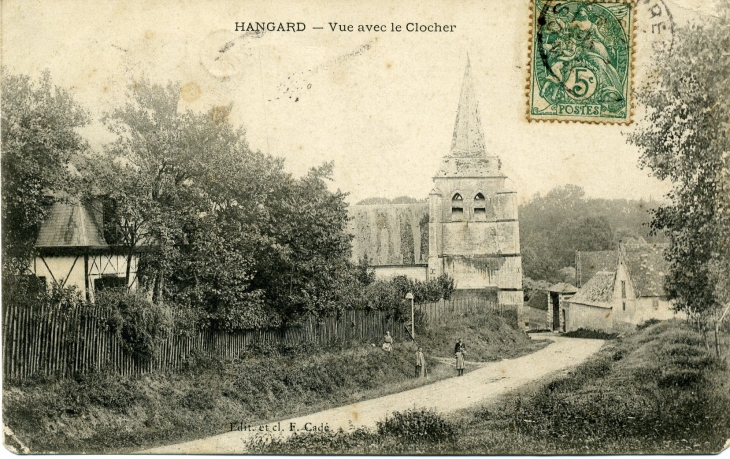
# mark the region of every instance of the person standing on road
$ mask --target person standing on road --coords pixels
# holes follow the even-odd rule
[[[417,378],[421,377],[425,377],[426,370],[425,357],[422,351],[422,347],[418,347],[418,350],[416,354],[415,373],[415,377]]]
[[[456,367],[457,371],[457,376],[463,376],[464,367],[465,347],[461,338],[460,337],[455,346]]]

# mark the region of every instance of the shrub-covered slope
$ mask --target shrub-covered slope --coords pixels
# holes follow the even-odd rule
[[[393,353],[385,353],[378,343],[352,343],[322,348],[303,346],[288,349],[262,348],[240,360],[225,361],[203,358],[191,359],[183,372],[148,375],[140,378],[125,378],[110,374],[96,374],[63,381],[50,380],[29,382],[21,385],[5,385],[3,405],[4,421],[31,452],[125,452],[204,437],[227,431],[231,423],[256,424],[305,414],[340,405],[404,390],[455,375],[453,367],[440,363],[433,355],[450,356],[453,349],[453,337],[459,332],[471,348],[492,359],[526,353],[536,348],[536,344],[504,323],[500,317],[478,315],[447,320],[445,326],[435,325],[423,334],[429,373],[429,379],[413,379],[415,343],[395,342]],[[483,324],[485,331],[466,335],[476,324]]]

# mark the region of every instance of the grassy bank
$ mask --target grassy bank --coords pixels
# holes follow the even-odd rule
[[[538,349],[549,343],[542,341],[531,341],[526,334],[516,331],[500,317],[492,314],[467,314],[457,317],[446,317],[436,322],[422,333],[416,336],[418,343],[423,347],[425,354],[445,358],[454,358],[453,350],[457,339],[462,338],[467,351],[466,360],[476,362],[485,362],[517,357],[525,354],[525,348]]]
[[[405,390],[455,375],[453,367],[440,363],[434,356],[449,355],[453,347],[453,333],[467,332],[475,323],[486,324],[484,334],[462,335],[481,358],[490,359],[524,354],[541,347],[543,343],[530,341],[524,334],[506,326],[501,318],[476,316],[449,319],[423,332],[419,343],[425,348],[430,379],[413,379],[415,344],[396,342],[392,354],[383,352],[377,343],[349,343],[322,348],[307,346],[286,349],[262,348],[240,360],[228,361],[192,357],[182,372],[149,375],[139,378],[124,378],[111,374],[94,374],[63,381],[33,381],[4,387],[3,406],[4,421],[31,452],[126,452],[199,438],[228,431],[230,423],[256,424],[302,415],[345,404]],[[481,343],[488,334],[489,342]]]
[[[268,445],[251,444],[256,453],[332,452],[357,454],[438,453],[475,454],[631,454],[714,453],[720,451],[730,435],[730,373],[726,362],[715,358],[696,333],[683,323],[672,321],[651,326],[634,334],[610,342],[595,356],[566,375],[525,387],[495,403],[440,419],[438,415],[421,412],[405,413],[412,419],[406,423],[412,430],[410,435],[397,434],[383,422],[374,430],[361,429],[353,433],[300,435],[289,440]],[[426,424],[434,427],[424,429],[420,417],[434,418]],[[436,436],[436,433],[457,432],[454,436]],[[724,355],[728,355],[727,336]]]

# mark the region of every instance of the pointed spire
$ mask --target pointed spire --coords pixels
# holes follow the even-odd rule
[[[470,73],[471,68],[469,56],[467,54],[467,63],[463,81],[452,141],[451,156],[480,156],[485,154],[484,137],[482,132],[477,99],[473,88],[473,84]]]

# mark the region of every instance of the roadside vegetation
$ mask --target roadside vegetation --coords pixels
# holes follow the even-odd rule
[[[252,453],[419,454],[596,454],[636,454],[717,453],[730,437],[730,375],[727,358],[730,353],[730,336],[723,335],[723,359],[718,359],[702,337],[685,322],[671,321],[652,325],[635,333],[607,343],[598,354],[566,375],[522,389],[491,404],[446,417],[420,409],[393,414],[391,419],[383,420],[375,430],[362,428],[356,431],[297,435],[286,441],[276,440],[267,444],[258,439],[249,444]]]
[[[450,318],[421,331],[423,338],[418,342],[425,350],[429,378],[413,379],[416,343],[397,341],[391,354],[380,349],[380,342],[337,343],[325,348],[303,345],[295,347],[261,346],[235,360],[219,360],[193,355],[183,371],[153,374],[134,379],[99,373],[79,376],[70,380],[41,379],[17,384],[4,384],[3,418],[24,445],[34,452],[78,452],[94,453],[127,452],[228,432],[231,423],[258,424],[301,415],[413,388],[455,375],[454,367],[437,358],[441,356],[451,358],[456,333],[460,333],[472,350],[467,359],[482,361],[522,355],[544,346],[544,342],[533,342],[524,334],[506,325],[503,318],[488,313]]]

